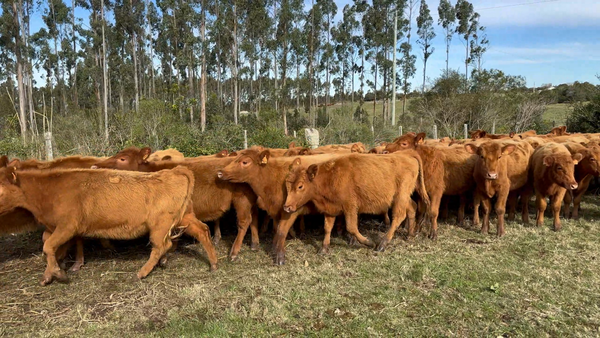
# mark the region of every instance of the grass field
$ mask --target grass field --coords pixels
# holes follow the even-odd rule
[[[555,104],[551,104],[546,107],[546,110],[543,116],[543,120],[552,123],[550,122],[554,121],[556,126],[565,125],[567,117],[570,115],[573,110],[573,105],[566,103],[559,103]]]
[[[262,237],[261,250],[252,253],[245,244],[237,262],[228,262],[225,257],[235,235],[231,230],[219,245],[220,269],[209,274],[207,262],[199,244],[188,241],[183,243],[164,268],[157,268],[146,280],[138,281],[134,275],[147,258],[150,250],[146,240],[115,243],[118,249],[113,252],[102,249],[92,241],[86,249],[86,264],[80,272],[69,274],[72,282],[41,287],[37,284],[45,265],[41,256],[41,233],[34,233],[0,238],[0,336],[54,336],[93,335],[126,337],[144,335],[163,337],[184,336],[278,336],[301,335],[340,336],[594,336],[600,335],[600,231],[597,226],[600,215],[597,196],[588,196],[582,205],[583,220],[563,222],[563,231],[556,233],[550,230],[550,220],[541,228],[525,227],[518,223],[508,223],[506,236],[500,239],[479,234],[474,228],[463,228],[443,223],[440,228],[439,241],[433,242],[421,235],[409,243],[399,234],[383,254],[364,247],[349,247],[344,237],[333,237],[330,256],[316,255],[322,239],[318,218],[314,219],[315,227],[304,238],[287,241],[287,265],[275,267],[269,255],[270,238]],[[364,219],[361,223],[362,232],[375,239],[386,229],[374,219]]]

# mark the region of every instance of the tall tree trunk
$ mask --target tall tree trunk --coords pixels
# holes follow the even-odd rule
[[[300,61],[298,56],[296,56],[296,110],[299,111],[300,101]]]
[[[23,80],[23,58],[21,52],[22,45],[21,38],[21,31],[22,27],[19,18],[21,15],[23,9],[23,5],[22,1],[13,1],[14,24],[17,30],[17,34],[15,36],[15,53],[17,64],[17,84],[19,100],[19,121],[22,139],[23,143],[26,143],[27,137],[27,125],[25,107],[25,90]]]
[[[234,0],[233,7],[233,40],[232,44],[233,64],[232,68],[233,86],[233,107],[234,123],[238,125],[238,62],[238,47],[237,24],[237,6]]]
[[[201,129],[204,133],[206,126],[206,73],[207,69],[206,64],[206,50],[205,46],[206,38],[206,1],[204,0],[202,2],[201,32],[202,46],[202,56],[200,94],[200,111]]]
[[[79,109],[78,99],[77,76],[77,69],[78,67],[77,62],[76,29],[75,31],[76,26],[75,21],[75,7],[76,1],[72,1],[72,23],[71,21],[72,27],[72,40],[74,57],[73,72],[72,84],[73,98],[73,104],[75,109]]]
[[[107,73],[106,52],[105,29],[104,4],[104,0],[101,0],[101,4],[102,36],[102,57],[103,79],[103,102],[104,124],[105,140],[107,141],[109,140],[108,121],[108,78]]]
[[[188,96],[189,94],[190,114],[190,124],[194,126],[194,85],[193,56],[193,50],[191,50],[190,53],[190,57],[191,61],[189,65],[188,66],[188,81],[189,91]]]
[[[131,37],[132,51],[133,60],[134,68],[134,92],[135,90],[134,97],[135,110],[137,114],[139,111],[139,91],[138,68],[137,45],[137,37],[136,33],[133,33]],[[133,6],[133,2],[131,5]]]

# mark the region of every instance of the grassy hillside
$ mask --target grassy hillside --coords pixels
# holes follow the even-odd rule
[[[525,227],[517,223],[507,223],[507,236],[501,239],[481,235],[473,228],[452,226],[453,218],[441,224],[439,240],[435,243],[421,236],[408,243],[399,234],[383,254],[364,247],[349,247],[344,237],[333,237],[331,255],[321,256],[316,254],[322,240],[321,223],[317,221],[305,239],[287,241],[287,266],[274,267],[270,255],[270,236],[261,238],[262,249],[253,253],[246,244],[237,262],[228,262],[225,257],[234,237],[232,228],[219,246],[220,269],[210,274],[204,253],[199,254],[200,246],[191,242],[183,243],[164,268],[157,268],[145,281],[138,281],[134,275],[147,258],[150,250],[146,240],[131,242],[116,242],[117,252],[108,252],[92,242],[86,249],[86,265],[79,273],[70,273],[71,284],[41,287],[37,284],[45,265],[41,257],[41,234],[37,233],[0,238],[0,291],[3,300],[0,304],[0,335],[14,336],[27,334],[45,336],[97,335],[127,337],[143,335],[162,337],[185,336],[262,336],[285,335],[356,336],[536,336],[597,335],[600,328],[600,231],[597,226],[600,210],[595,196],[589,196],[582,205],[584,220],[563,222],[563,231],[556,233],[550,229],[550,220],[543,228]],[[361,232],[375,239],[385,230],[382,224],[371,219],[361,221]],[[228,219],[223,225],[233,227],[233,219]]]
[[[556,104],[552,104],[548,105],[545,112],[543,116],[543,120],[552,123],[554,120],[556,126],[565,125],[567,117],[572,113],[573,109],[572,105],[567,103],[558,103]]]

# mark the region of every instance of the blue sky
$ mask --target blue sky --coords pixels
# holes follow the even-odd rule
[[[558,84],[579,81],[588,81],[595,84],[600,84],[595,75],[600,73],[600,0],[472,0],[475,10],[481,14],[480,23],[486,27],[490,45],[483,59],[483,67],[500,69],[508,74],[525,76],[528,86],[539,85],[546,83]],[[437,36],[433,42],[435,50],[428,63],[428,78],[432,79],[438,76],[445,67],[445,47],[442,28],[437,25],[437,7],[440,0],[427,0],[434,21]],[[464,40],[455,34],[452,42],[450,56],[450,67],[463,72]],[[422,62],[421,53],[417,45],[413,44],[413,50],[418,57],[417,64],[417,72],[413,81],[413,88],[419,87],[422,80]],[[338,10],[336,21],[340,19],[344,5],[351,3],[351,0],[337,0]],[[40,16],[32,18],[31,31],[36,31],[42,24]],[[77,17],[83,17],[86,23],[89,13],[78,8]],[[413,23],[413,36],[416,40],[416,23]],[[306,6],[310,6],[311,1],[305,0]],[[65,1],[70,7],[70,0]]]

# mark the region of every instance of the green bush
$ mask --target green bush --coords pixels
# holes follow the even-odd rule
[[[600,95],[597,95],[592,98],[590,102],[585,104],[579,103],[575,104],[573,113],[567,118],[567,130],[574,132],[600,132]]]

